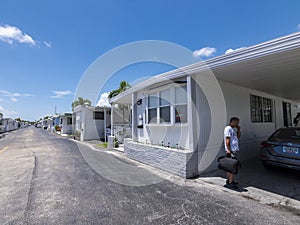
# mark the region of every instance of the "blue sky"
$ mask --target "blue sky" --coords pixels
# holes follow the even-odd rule
[[[296,0],[284,1],[256,1],[206,1],[196,0],[192,1],[168,0],[113,0],[109,1],[93,0],[78,1],[74,0],[33,0],[21,1],[12,0],[1,2],[0,25],[0,111],[7,117],[34,120],[46,115],[53,114],[55,106],[58,112],[69,112],[76,88],[82,76],[89,66],[100,56],[122,44],[143,40],[160,40],[172,42],[188,48],[203,59],[224,54],[228,49],[236,49],[249,46],[292,33],[300,31],[300,1]],[[117,88],[120,80],[133,81],[145,76],[149,76],[169,70],[170,66],[151,63],[146,63],[142,65],[133,65],[120,71],[107,83],[102,91],[105,92]]]

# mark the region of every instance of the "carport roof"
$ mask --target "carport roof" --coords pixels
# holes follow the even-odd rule
[[[190,65],[155,76],[133,87],[111,99],[111,103],[131,103],[131,93],[145,89],[154,84],[168,80],[184,76],[188,74],[193,75],[210,69],[218,79],[249,88],[295,101],[300,103],[300,32],[279,38],[250,47],[224,55],[220,56],[201,62]]]

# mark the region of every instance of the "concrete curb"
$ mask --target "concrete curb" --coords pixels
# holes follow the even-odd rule
[[[253,187],[243,187],[248,191],[246,192],[239,192],[232,190],[223,187],[226,181],[226,179],[219,177],[207,177],[203,178],[198,178],[194,181],[198,182],[205,183],[211,186],[224,192],[232,193],[243,197],[249,199],[254,200],[262,204],[271,206],[275,207],[284,208],[290,211],[296,215],[300,215],[300,201],[294,200],[294,199],[283,196],[270,192],[260,189]]]

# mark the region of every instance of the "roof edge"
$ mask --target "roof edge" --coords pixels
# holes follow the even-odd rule
[[[291,34],[248,47],[231,53],[219,56],[203,61],[192,64],[182,67],[160,74],[154,76],[140,83],[114,97],[110,99],[110,103],[113,103],[119,100],[126,95],[131,94],[155,83],[170,79],[174,79],[189,74],[191,75],[205,70],[223,66],[253,59],[286,51],[294,49],[300,48],[300,31],[295,33]]]

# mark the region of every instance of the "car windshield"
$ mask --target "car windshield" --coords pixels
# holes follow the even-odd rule
[[[272,137],[272,138],[279,139],[299,139],[300,141],[300,129],[281,129],[277,131]]]

